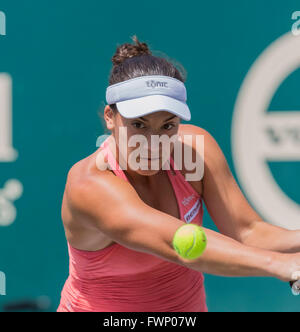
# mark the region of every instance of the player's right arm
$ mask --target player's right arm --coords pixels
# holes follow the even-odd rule
[[[92,228],[102,232],[116,242],[130,249],[154,255],[171,262],[175,263],[206,273],[224,276],[269,276],[278,278],[284,281],[289,281],[293,272],[300,270],[300,254],[284,254],[246,246],[231,238],[208,229],[204,228],[207,238],[207,247],[202,256],[192,261],[186,260],[180,257],[173,248],[172,243],[173,237],[177,229],[186,223],[174,217],[153,208],[143,202],[130,184],[108,172],[104,172],[99,176],[86,176],[75,180],[69,177],[66,188],[66,200],[72,214]]]

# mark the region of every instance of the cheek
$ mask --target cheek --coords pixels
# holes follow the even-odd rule
[[[128,130],[128,128],[123,130],[125,131],[124,132],[120,132],[119,141],[118,141],[120,146],[121,143],[123,151],[126,151],[127,157],[133,152],[139,149],[139,143],[136,143],[136,139],[134,139],[134,136],[137,135],[135,132]],[[130,144],[131,146],[128,145]]]
[[[121,142],[127,146],[129,141],[130,137],[134,135],[133,131],[120,121],[118,122],[120,123],[116,123],[116,136],[118,137],[118,141]]]

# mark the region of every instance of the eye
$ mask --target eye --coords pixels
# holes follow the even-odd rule
[[[144,124],[141,122],[135,122],[131,124],[133,125],[131,126],[133,126],[137,129],[141,129],[145,128]]]
[[[171,123],[167,123],[169,124],[166,124],[162,127],[166,130],[170,130],[175,127],[175,125]]]

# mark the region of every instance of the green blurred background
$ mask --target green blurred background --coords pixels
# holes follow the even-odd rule
[[[102,2],[98,0],[42,0],[0,0],[0,11],[5,12],[7,20],[7,36],[0,36],[0,73],[9,73],[13,82],[13,146],[18,152],[18,158],[13,162],[0,162],[0,189],[8,179],[16,179],[22,183],[24,190],[22,195],[14,204],[17,210],[17,217],[10,226],[0,226],[0,271],[5,272],[7,281],[7,296],[0,296],[0,307],[12,301],[37,298],[42,295],[51,298],[50,311],[55,311],[58,305],[62,288],[68,274],[68,260],[66,243],[60,215],[61,203],[67,172],[74,163],[92,153],[96,147],[96,139],[105,132],[97,114],[105,104],[105,91],[111,66],[110,60],[119,44],[131,41],[130,37],[136,34],[141,41],[147,42],[152,50],[161,51],[182,64],[187,71],[188,103],[192,112],[191,123],[206,129],[214,136],[223,150],[236,177],[231,148],[231,127],[234,105],[241,85],[249,69],[256,59],[271,43],[290,30],[293,23],[291,16],[294,11],[300,10],[300,1],[263,1],[259,0],[229,1],[144,1],[124,1]],[[292,296],[287,284],[271,278],[228,278],[206,275],[207,304],[210,311],[300,311],[300,298]],[[269,165],[282,188],[300,205],[299,174],[299,162]],[[272,109],[300,109],[299,85],[300,81],[300,72],[296,71],[282,86],[272,102]],[[216,229],[207,212],[203,226]]]

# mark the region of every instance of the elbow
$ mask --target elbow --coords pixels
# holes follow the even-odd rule
[[[253,244],[253,239],[255,239],[255,223],[252,223],[247,227],[242,230],[239,234],[239,237],[238,241],[243,244],[247,246],[252,246]]]

